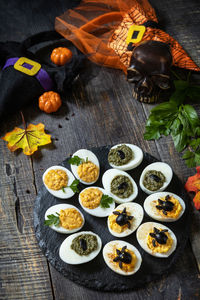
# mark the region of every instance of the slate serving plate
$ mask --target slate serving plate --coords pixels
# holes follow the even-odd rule
[[[150,255],[143,250],[139,245],[137,241],[135,232],[127,237],[122,239],[132,244],[138,249],[142,256],[143,261],[140,270],[136,273],[130,276],[123,276],[115,273],[107,267],[103,259],[102,252],[92,261],[85,264],[77,265],[69,265],[63,262],[59,256],[59,247],[63,241],[68,235],[57,233],[50,228],[44,225],[44,216],[46,211],[50,206],[61,203],[68,203],[76,206],[81,210],[85,217],[85,224],[82,230],[89,230],[94,232],[100,236],[102,240],[102,247],[108,242],[117,238],[111,235],[107,228],[107,218],[97,218],[86,213],[80,206],[78,200],[78,193],[71,199],[63,200],[56,198],[49,193],[44,186],[40,189],[35,201],[34,214],[34,224],[36,237],[44,255],[56,270],[69,279],[79,284],[91,289],[105,291],[121,291],[138,288],[170,271],[178,257],[182,254],[189,236],[190,228],[190,217],[189,200],[182,183],[174,173],[172,180],[166,191],[178,194],[185,202],[186,206],[185,214],[177,221],[172,223],[163,223],[171,229],[175,234],[177,238],[177,247],[174,253],[167,258],[157,258]],[[149,164],[159,160],[144,152],[144,158],[142,163],[136,168],[127,172],[133,177],[137,184],[139,189],[138,197],[134,201],[142,205],[145,199],[148,195],[143,192],[139,186],[139,179],[143,169]],[[100,164],[100,177],[95,185],[102,187],[101,177],[104,172],[110,168],[107,159],[110,146],[89,149],[95,153],[99,160]],[[154,220],[145,214],[142,223]],[[66,159],[61,164],[70,170],[71,168]],[[86,187],[80,183],[80,190]]]

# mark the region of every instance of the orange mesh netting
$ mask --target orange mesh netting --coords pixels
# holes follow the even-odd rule
[[[80,5],[72,10],[68,10],[61,16],[56,18],[55,25],[55,29],[62,35],[69,40],[81,51],[88,56],[89,59],[98,64],[109,67],[121,69],[126,73],[127,68],[129,64],[132,52],[127,50],[127,45],[126,40],[129,29],[131,25],[141,25],[149,20],[152,21],[157,22],[157,18],[154,10],[147,0],[99,0],[83,0]],[[160,41],[169,44],[170,46],[173,59],[173,65],[177,67],[196,71],[200,71],[200,69],[187,54],[178,42],[173,38],[162,30],[154,28],[147,27],[141,41],[150,40]]]

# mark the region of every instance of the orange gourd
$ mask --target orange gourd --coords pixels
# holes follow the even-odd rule
[[[56,112],[58,110],[62,103],[60,96],[58,93],[51,91],[50,91],[42,94],[39,98],[39,107],[41,110],[47,112],[45,113],[49,113]]]
[[[51,61],[55,64],[59,66],[61,66],[65,64],[70,61],[72,57],[72,53],[70,49],[63,47],[60,47],[56,48],[52,51],[51,56]]]

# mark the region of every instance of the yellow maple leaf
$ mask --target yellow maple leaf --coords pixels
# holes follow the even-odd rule
[[[44,124],[40,123],[36,125],[30,124],[29,124],[27,128],[23,129],[16,127],[10,132],[6,133],[4,137],[2,139],[8,142],[7,146],[12,152],[20,148],[24,149],[23,150],[23,153],[27,155],[31,155],[36,151],[38,150],[38,146],[46,145],[47,144],[51,143],[51,135],[46,134],[44,131]]]

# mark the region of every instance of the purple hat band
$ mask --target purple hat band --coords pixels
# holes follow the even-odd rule
[[[49,75],[48,74],[44,69],[40,68],[36,75],[35,76],[40,83],[42,87],[43,87],[45,91],[48,91],[52,89],[53,87],[53,82]],[[3,70],[8,67],[11,66],[12,66],[18,61],[19,57],[13,57],[15,58],[11,58],[7,59],[5,64],[3,68],[1,69]],[[33,66],[31,64],[25,63],[24,62],[23,67],[28,69],[30,70]]]

